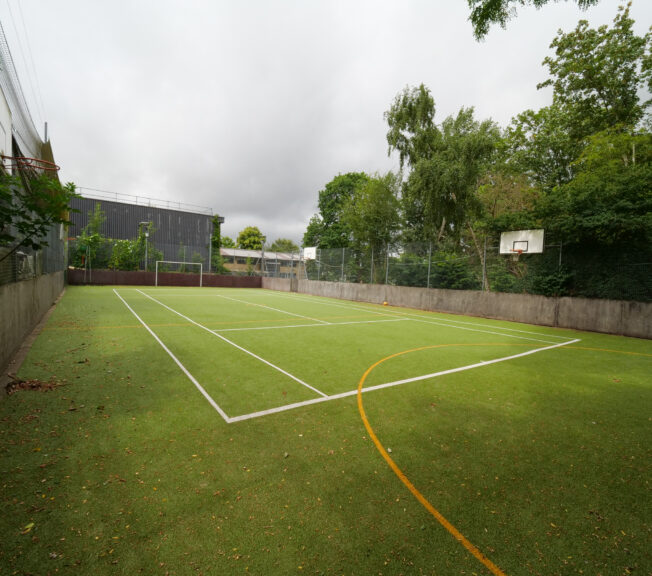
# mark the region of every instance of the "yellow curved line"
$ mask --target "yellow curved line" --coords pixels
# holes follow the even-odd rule
[[[457,540],[479,561],[496,576],[507,576],[504,572],[490,560],[475,546],[436,509],[432,505],[411,482],[396,464],[379,441],[366,416],[362,401],[362,388],[367,377],[377,366],[390,359],[409,353],[435,348],[457,346],[453,344],[441,344],[421,347],[393,354],[378,361],[368,368],[358,384],[357,397],[358,408],[367,432],[378,450],[394,472],[403,483],[417,499],[444,528]],[[469,344],[473,345],[484,345],[482,344]]]

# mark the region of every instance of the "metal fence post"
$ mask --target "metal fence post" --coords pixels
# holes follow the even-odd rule
[[[432,242],[429,243],[428,258],[428,262],[427,283],[427,288],[430,288],[430,283],[431,263],[432,243]]]
[[[386,247],[386,268],[385,281],[385,285],[389,284],[388,283],[388,269],[389,261],[388,263],[389,255],[389,244],[387,244]]]
[[[483,260],[482,264],[483,268],[482,273],[483,274],[482,279],[482,290],[486,292],[487,286],[487,273],[486,275],[487,270],[486,266],[487,250],[487,238],[485,234],[484,243]]]
[[[372,245],[371,256],[370,276],[370,284],[373,284],[373,276],[374,256],[374,250]]]
[[[341,282],[344,282],[344,269],[345,253],[345,249],[343,246],[342,251],[342,255],[341,274]]]

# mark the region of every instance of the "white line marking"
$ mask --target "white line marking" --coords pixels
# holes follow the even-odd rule
[[[392,319],[379,320],[359,321],[333,322],[322,324],[287,325],[279,326],[247,327],[233,328],[215,329],[215,332],[224,333],[222,332],[245,331],[270,330],[292,328],[321,327],[327,326],[331,327],[343,325],[368,324],[406,321],[410,321],[412,319],[404,318],[394,318]]]
[[[321,396],[326,397],[328,396],[324,393],[279,367],[228,339],[217,332],[200,324],[188,317],[161,302],[137,288],[137,292],[138,292],[172,312],[183,318],[189,322],[199,327],[212,334],[243,352],[253,357],[263,363],[278,371],[302,385],[312,390]]]
[[[233,301],[263,308],[289,315],[310,320],[314,322],[317,322],[325,324],[331,324],[328,322],[323,320],[310,317],[302,315],[260,304],[234,298],[226,296],[220,294],[216,294],[215,296],[221,298]]]
[[[386,388],[460,372],[477,368],[522,357],[564,346],[581,341],[579,339],[575,339],[567,342],[559,343],[549,346],[532,350],[517,354],[460,367],[410,378],[386,383],[368,387],[362,389],[363,393],[370,392]],[[230,418],[229,422],[233,423],[265,416],[305,406],[356,395],[358,389],[322,398],[308,400],[265,410],[237,416]]]
[[[185,367],[153,331],[138,315],[117,291],[114,288],[113,291],[116,295],[125,305],[130,311],[154,338],[173,360],[200,392],[227,423],[230,423],[230,419],[227,415]]]

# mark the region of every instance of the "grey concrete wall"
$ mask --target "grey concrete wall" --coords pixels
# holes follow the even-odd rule
[[[62,271],[15,283],[0,286],[0,366],[3,371],[24,340],[31,332],[64,289],[64,275]]]
[[[282,278],[262,277],[262,288],[267,289],[273,290],[290,292],[292,288],[292,282],[290,279]]]
[[[386,301],[393,306],[521,322],[531,324],[599,332],[652,339],[652,303],[574,298],[552,298],[534,295],[470,291],[445,290],[407,287],[300,280],[298,284],[298,292],[315,295],[349,300],[381,304]]]

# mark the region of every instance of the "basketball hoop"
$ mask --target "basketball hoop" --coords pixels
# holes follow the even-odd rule
[[[2,162],[2,166],[6,172],[18,170],[22,172],[28,171],[40,174],[47,173],[53,175],[61,168],[52,162],[35,158],[0,155]]]
[[[513,261],[518,261],[519,257],[523,252],[523,250],[521,249],[512,249],[511,251],[510,249],[511,255],[512,262]]]

